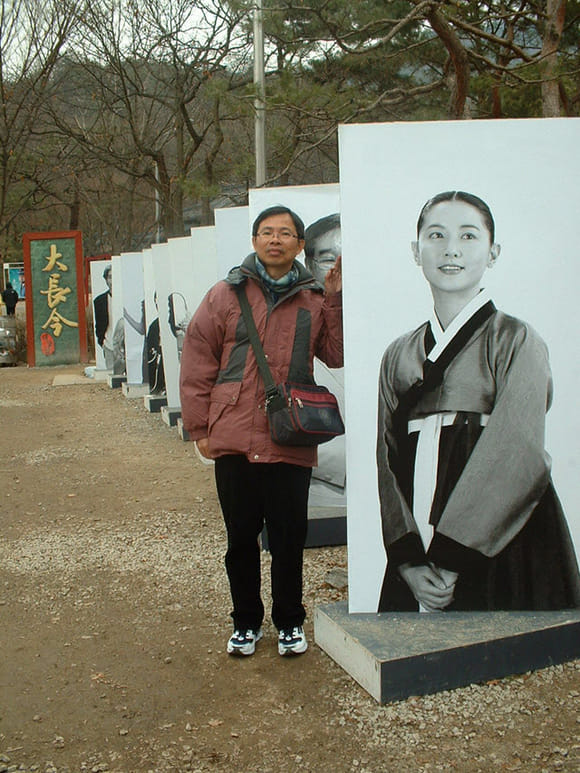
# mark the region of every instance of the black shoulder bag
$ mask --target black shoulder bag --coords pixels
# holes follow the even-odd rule
[[[279,385],[275,384],[262,347],[249,302],[243,286],[236,289],[238,298],[248,334],[265,387],[266,397],[266,409],[272,441],[278,445],[299,446],[315,446],[331,440],[335,437],[344,434],[345,430],[336,398],[326,387],[313,384],[299,384],[288,382]]]

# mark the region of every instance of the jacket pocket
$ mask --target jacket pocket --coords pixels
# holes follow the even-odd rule
[[[208,430],[211,433],[212,428],[226,410],[228,406],[235,406],[238,401],[241,389],[241,382],[228,382],[215,385],[211,392],[209,412]]]

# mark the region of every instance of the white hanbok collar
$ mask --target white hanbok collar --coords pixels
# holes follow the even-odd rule
[[[490,299],[490,295],[488,290],[482,289],[461,311],[452,321],[444,331],[441,325],[434,310],[430,320],[431,330],[435,341],[435,345],[428,355],[427,359],[431,362],[435,362],[441,355],[459,331],[479,309],[483,307]]]

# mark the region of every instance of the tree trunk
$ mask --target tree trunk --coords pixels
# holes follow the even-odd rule
[[[546,18],[540,66],[542,77],[541,93],[542,97],[542,112],[544,117],[559,117],[561,113],[560,89],[557,75],[558,57],[558,50],[564,26],[566,11],[566,0],[546,0]]]
[[[158,184],[160,212],[160,222],[163,240],[177,236],[182,236],[184,231],[183,216],[183,190],[179,180],[172,182],[170,178],[164,156],[160,152],[156,158],[158,173]]]
[[[75,181],[75,187],[74,198],[73,202],[69,206],[70,215],[69,220],[69,230],[74,231],[79,230],[80,214],[81,203],[80,200],[80,195],[78,189],[78,185]]]
[[[453,71],[449,109],[449,118],[460,119],[468,117],[466,107],[467,98],[469,89],[470,73],[468,56],[459,38],[443,17],[438,11],[432,10],[426,17],[434,31],[448,51]]]
[[[166,215],[166,235],[168,238],[173,237],[179,237],[184,235],[183,200],[183,189],[180,178],[170,186],[169,206]]]
[[[176,165],[177,175],[172,187],[170,200],[171,202],[171,225],[167,235],[170,236],[184,236],[183,198],[183,182],[186,173],[185,166],[184,137],[184,122],[181,107],[183,103],[183,90],[179,81],[176,85],[175,104],[175,109]]]

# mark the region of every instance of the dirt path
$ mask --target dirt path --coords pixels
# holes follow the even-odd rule
[[[305,656],[290,661],[278,658],[273,627],[268,623],[254,658],[230,659],[223,650],[230,630],[229,599],[223,566],[224,534],[211,469],[198,462],[192,447],[137,401],[88,378],[83,384],[53,385],[54,376],[80,376],[83,368],[29,369],[24,367],[0,369],[0,771],[114,771],[121,773],[148,771],[293,771],[580,770],[580,662],[496,682],[380,707],[313,643]],[[306,551],[307,633],[312,644],[312,612],[315,604],[343,597],[324,581],[330,568],[347,566],[345,547]],[[262,557],[267,578],[268,555]]]

